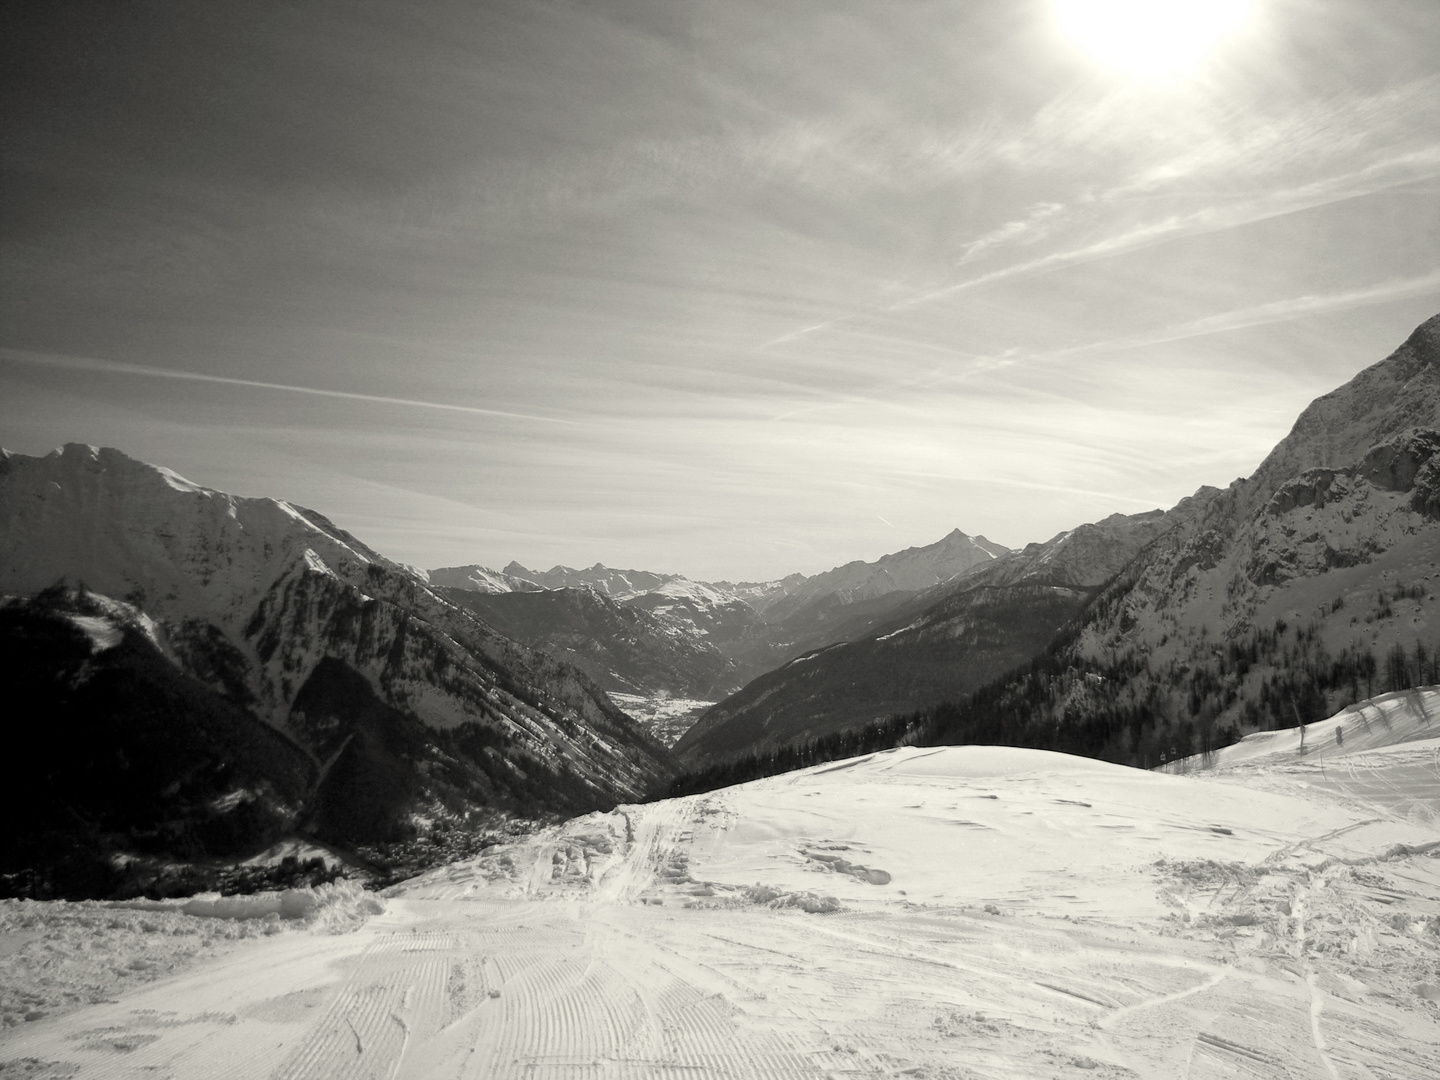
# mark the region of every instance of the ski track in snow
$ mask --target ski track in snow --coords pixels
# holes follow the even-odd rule
[[[1326,756],[1323,768],[1288,751],[1243,761],[1211,778],[1160,776],[1039,752],[994,748],[903,749],[712,793],[583,817],[390,889],[388,910],[354,932],[331,936],[297,932],[245,941],[224,957],[65,1015],[24,1024],[0,1035],[0,1077],[453,1080],[644,1080],[869,1077],[1019,1080],[1040,1077],[1432,1078],[1440,1055],[1440,847],[1435,748],[1415,742]],[[26,930],[14,949],[42,949],[45,937]]]

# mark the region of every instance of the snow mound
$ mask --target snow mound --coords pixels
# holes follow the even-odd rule
[[[835,896],[820,895],[810,891],[787,891],[770,886],[757,884],[744,891],[745,898],[755,904],[777,909],[786,908],[794,908],[810,914],[826,914],[840,910],[841,905]]]
[[[110,906],[140,910],[176,912],[197,917],[240,921],[258,919],[308,920],[314,928],[335,932],[343,932],[386,910],[384,902],[353,881],[342,879],[330,884],[246,895],[222,896],[216,893],[201,894],[182,901],[157,901],[143,899],[113,902]]]
[[[816,774],[852,767],[859,772],[905,776],[961,779],[979,779],[1032,774],[1037,775],[1110,776],[1134,779],[1137,770],[1126,766],[1050,751],[1001,746],[970,745],[938,747],[902,747],[834,765],[816,767]]]

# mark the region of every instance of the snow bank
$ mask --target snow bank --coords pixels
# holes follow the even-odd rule
[[[851,767],[868,766],[861,770],[897,776],[961,779],[978,779],[1027,775],[1067,775],[1093,777],[1133,778],[1137,771],[1130,767],[1057,752],[1004,746],[968,745],[956,747],[947,746],[927,748],[901,747],[834,765],[816,767],[815,774]],[[812,775],[807,771],[797,775]]]
[[[167,903],[142,899],[122,902],[0,900],[0,1030],[113,999],[118,993],[176,974],[200,961],[216,958],[237,943],[300,931],[323,936],[347,933],[385,910],[384,902],[347,879],[317,887],[226,898],[213,893]],[[0,1061],[0,1077],[9,1075]]]
[[[1414,742],[1440,738],[1440,687],[1433,686],[1387,693],[1347,707],[1330,718],[1298,728],[1256,732],[1232,745],[1206,755],[1196,755],[1166,764],[1162,771],[1177,774],[1255,764],[1276,764],[1303,756],[1309,760],[1325,759]]]
[[[331,927],[343,929],[385,911],[384,902],[352,881],[344,879],[318,886],[243,895],[222,896],[217,893],[201,894],[182,901],[158,901],[142,899],[113,902],[108,906],[138,910],[176,912],[197,917],[240,921],[258,919],[310,920]]]
[[[835,896],[817,894],[813,891],[793,892],[786,891],[770,886],[757,884],[745,890],[743,896],[752,903],[772,908],[795,908],[810,914],[826,914],[840,910],[841,906]]]

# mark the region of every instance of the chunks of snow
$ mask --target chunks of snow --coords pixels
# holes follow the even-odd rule
[[[313,549],[307,548],[303,553],[303,558],[308,569],[338,580],[338,576],[334,572]]]
[[[174,490],[192,494],[211,495],[216,493],[190,481],[171,469],[163,466],[152,466],[163,479],[167,486]],[[95,452],[98,459],[98,451]]]
[[[197,917],[236,920],[264,919],[272,916],[287,920],[318,919],[324,915],[328,924],[338,925],[385,912],[384,902],[347,878],[313,887],[230,896],[208,893],[182,900],[162,901],[143,899],[114,902],[109,906],[139,910],[176,912]]]
[[[93,616],[84,616],[71,614],[66,617],[90,638],[93,652],[98,654],[118,645],[124,634],[109,619]]]

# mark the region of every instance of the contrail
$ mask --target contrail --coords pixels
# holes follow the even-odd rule
[[[558,424],[571,424],[575,422],[567,419],[470,406],[312,387],[162,368],[105,360],[0,347],[0,359],[49,367],[238,386],[340,399]]]
[[[1360,198],[1383,191],[1403,189],[1436,176],[1440,165],[1440,146],[1432,146],[1418,152],[1382,161],[1357,171],[1257,198],[1235,207],[1210,206],[1187,215],[1162,218],[1078,248],[1060,251],[1004,267],[881,306],[871,307],[781,335],[756,346],[753,351],[759,352],[848,323],[896,315],[983,286],[1119,256],[1187,237],[1227,231],[1301,211]],[[1397,178],[1383,176],[1386,169],[1417,166],[1430,170],[1424,173]]]
[[[1393,280],[1353,289],[1322,294],[1309,294],[1213,315],[1150,333],[1095,342],[1048,352],[997,360],[994,366],[999,367],[1097,352],[1146,347],[1289,321],[1307,316],[1330,313],[1433,293],[1440,294],[1440,269],[1418,277]]]
[[[1180,325],[1167,333],[1136,339],[1135,345],[1148,345],[1220,333],[1279,322],[1291,321],[1304,316],[1340,311],[1433,293],[1440,293],[1440,269],[1418,277],[1393,280],[1355,289],[1323,294],[1310,294],[1211,316]]]
[[[1349,290],[1323,294],[1309,294],[1213,315],[1148,333],[1098,341],[1049,351],[976,359],[984,364],[969,370],[915,383],[930,388],[953,383],[968,381],[971,377],[1013,367],[1096,353],[1148,347],[1294,320],[1306,316],[1335,312],[1433,293],[1440,294],[1440,269],[1415,278],[1393,280]],[[826,406],[815,405],[775,417],[781,419]]]

